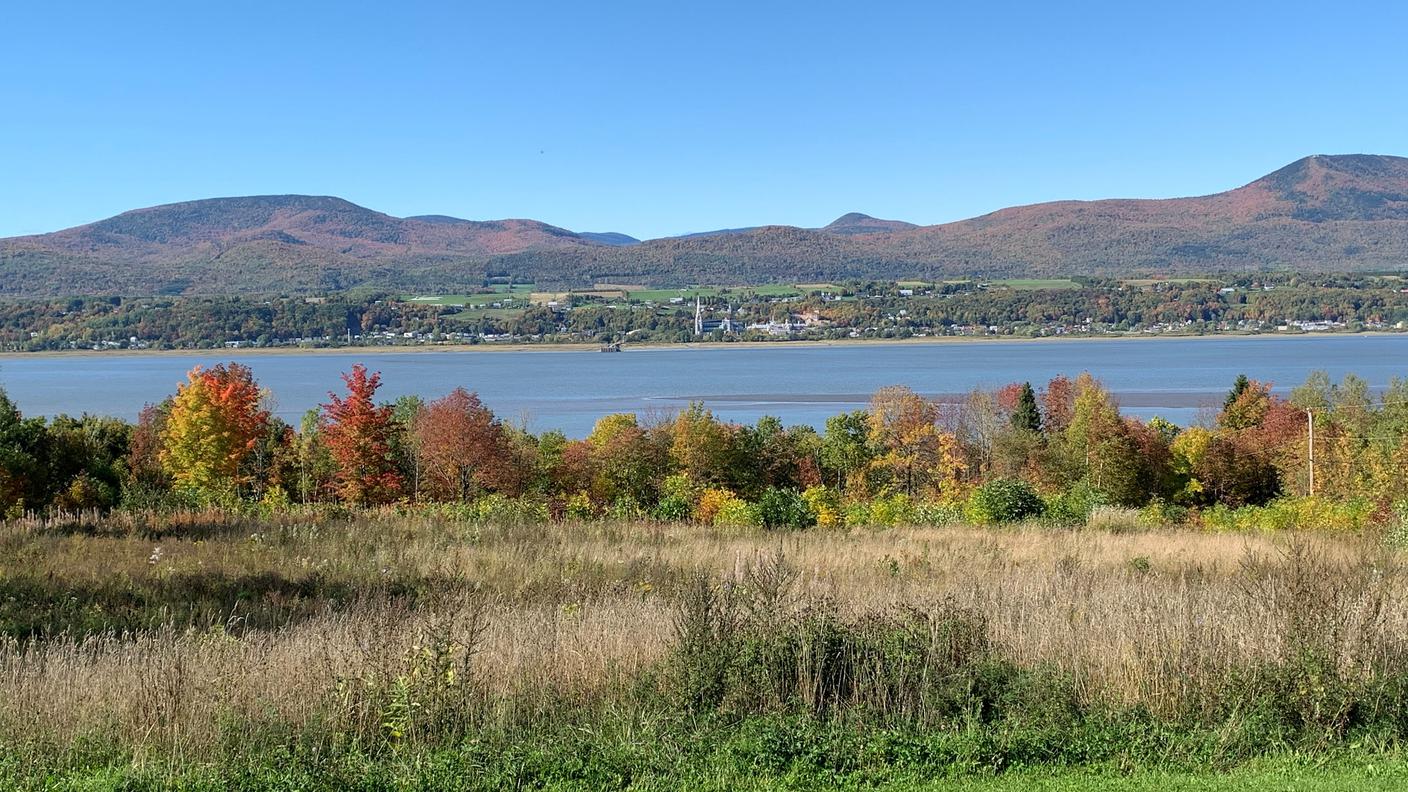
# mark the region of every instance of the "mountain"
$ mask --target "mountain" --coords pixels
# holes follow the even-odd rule
[[[501,254],[553,250],[600,244],[573,232],[533,220],[470,221],[438,214],[400,219],[331,196],[274,195],[199,200],[134,210],[98,222],[49,234],[0,240],[0,294],[117,292],[122,293],[219,293],[231,291],[309,291],[345,288],[362,284],[407,285],[436,280],[435,269],[443,266],[451,275],[444,282],[462,284],[464,277],[482,278],[483,262]]]
[[[688,233],[672,237],[667,237],[670,239],[688,239],[721,236],[729,236],[743,234],[758,230],[759,226],[750,226],[748,227],[720,229],[709,231]]]
[[[899,231],[917,228],[916,224],[900,221],[878,219],[858,212],[851,212],[838,218],[820,230],[837,234],[864,234]]]
[[[579,236],[592,241],[607,245],[618,246],[626,246],[638,244],[641,240],[619,232],[578,232]]]
[[[1054,202],[1008,208],[967,220],[923,227],[851,212],[821,228],[762,226],[643,241],[612,233],[578,233],[532,220],[473,221],[438,215],[397,218],[332,197],[290,195],[211,199],[134,210],[106,220],[53,233],[0,240],[0,295],[307,292],[363,286],[424,291],[452,291],[491,275],[511,275],[549,286],[571,286],[603,281],[675,284],[690,282],[736,283],[873,278],[1164,273],[1280,269],[1313,271],[1401,269],[1408,265],[1408,159],[1374,154],[1307,157],[1236,189],[1202,197]]]

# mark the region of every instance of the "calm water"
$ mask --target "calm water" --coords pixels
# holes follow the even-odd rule
[[[1274,384],[1282,392],[1302,382],[1312,370],[1323,369],[1336,379],[1352,371],[1380,388],[1393,377],[1408,377],[1408,335],[1277,338],[1237,338],[869,345],[730,347],[681,347],[603,354],[595,351],[435,352],[356,351],[344,353],[269,355],[139,355],[11,358],[0,360],[0,382],[26,415],[99,413],[134,418],[144,404],[168,396],[191,366],[233,359],[251,366],[260,383],[274,392],[277,413],[292,423],[341,384],[338,375],[357,361],[382,372],[386,400],[410,393],[433,399],[460,385],[479,392],[485,403],[508,421],[526,420],[534,431],[556,428],[576,436],[587,434],[596,418],[611,411],[669,414],[698,399],[723,419],[750,422],[770,413],[789,423],[823,424],[828,415],[863,406],[870,392],[885,385],[905,384],[924,394],[949,395],[1026,379],[1037,385],[1056,375],[1091,371],[1118,395],[1127,412],[1147,417],[1158,414],[1183,425],[1197,419],[1201,408],[1218,402],[1239,372]]]

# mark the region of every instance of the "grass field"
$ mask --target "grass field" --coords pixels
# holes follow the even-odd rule
[[[628,291],[629,300],[644,302],[649,301],[660,303],[666,302],[670,299],[676,297],[692,300],[697,297],[706,298],[715,298],[729,295],[773,297],[801,296],[801,287],[779,284],[767,284],[769,285],[724,287],[720,286],[699,286],[670,289],[641,289]]]
[[[1080,284],[1070,279],[1007,279],[992,282],[992,286],[1010,288],[1016,290],[1030,290],[1073,289],[1080,288]]]
[[[1120,282],[1132,286],[1145,287],[1155,285],[1162,283],[1181,284],[1202,283],[1214,283],[1219,282],[1215,279],[1209,278],[1181,277],[1174,277],[1170,278],[1156,278],[1126,279]]]
[[[450,507],[356,514],[300,508],[274,518],[209,512],[13,521],[0,526],[0,784],[6,788],[568,788],[1171,789],[1391,789],[1405,780],[1400,744],[1408,728],[1408,578],[1401,556],[1373,537],[1235,535],[1155,530],[1126,533],[1020,528],[997,531],[956,526],[779,533],[631,522],[543,523],[516,511],[471,519]]]

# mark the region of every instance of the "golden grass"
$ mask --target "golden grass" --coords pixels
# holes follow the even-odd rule
[[[798,572],[799,595],[830,597],[852,612],[948,601],[984,615],[998,651],[1018,663],[1043,665],[1073,676],[1089,701],[1147,705],[1154,712],[1175,712],[1202,698],[1231,671],[1280,658],[1299,630],[1320,630],[1343,668],[1352,673],[1402,651],[1408,631],[1408,592],[1399,558],[1368,538],[1319,539],[1150,531],[1127,533],[921,528],[739,535],[686,525],[598,524],[509,527],[475,526],[430,517],[390,515],[346,521],[282,518],[263,526],[236,521],[203,530],[192,518],[184,536],[66,535],[40,523],[12,523],[0,532],[0,580],[46,581],[58,588],[118,580],[139,589],[190,575],[272,577],[339,586],[358,595],[351,601],[327,601],[267,630],[204,624],[166,626],[130,634],[78,634],[0,643],[0,735],[44,734],[59,741],[97,732],[154,750],[199,752],[223,739],[220,722],[327,724],[355,733],[377,729],[391,680],[427,676],[426,663],[448,662],[473,681],[481,712],[507,713],[527,700],[594,696],[618,689],[662,661],[669,650],[678,591],[697,569],[728,578],[759,558],[780,552]],[[418,597],[395,596],[387,586],[398,581],[421,592]]]

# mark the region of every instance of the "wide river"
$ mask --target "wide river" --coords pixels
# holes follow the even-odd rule
[[[97,413],[134,419],[142,406],[170,395],[190,367],[233,359],[251,366],[259,382],[272,392],[276,414],[295,424],[304,411],[326,400],[328,391],[342,386],[338,375],[358,361],[382,373],[384,399],[414,394],[433,399],[460,385],[475,391],[500,417],[538,431],[556,428],[574,436],[585,435],[599,415],[630,410],[646,416],[669,415],[696,399],[727,420],[750,422],[765,414],[820,427],[829,415],[863,406],[874,389],[898,383],[939,398],[1025,380],[1039,386],[1053,376],[1091,371],[1117,395],[1127,412],[1145,417],[1160,415],[1182,425],[1193,422],[1219,401],[1239,372],[1287,391],[1319,368],[1336,379],[1354,372],[1379,389],[1395,377],[1408,377],[1407,335],[1086,340],[1023,342],[976,341],[952,343],[719,345],[632,349],[614,355],[591,351],[357,351],[277,354],[153,354],[127,353],[0,358],[0,382],[26,415]]]

